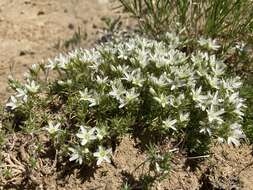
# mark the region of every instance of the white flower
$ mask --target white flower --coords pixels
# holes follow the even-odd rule
[[[125,96],[123,100],[123,98],[120,99],[120,103],[119,108],[121,108],[128,104],[134,100],[138,98],[139,94],[140,93],[136,93],[136,89],[135,88],[131,88],[131,89],[125,92]]]
[[[228,144],[230,145],[234,144],[232,145],[239,146],[240,145],[240,141],[236,138],[233,136],[229,136],[227,140]]]
[[[244,99],[240,98],[239,96],[239,92],[236,92],[231,94],[229,93],[226,95],[228,99],[228,102],[231,103],[234,109],[233,112],[239,116],[239,118],[243,118],[241,117],[244,116],[243,110],[244,110],[245,107],[246,109],[246,105],[244,103]]]
[[[184,122],[189,120],[190,113],[189,115],[188,111],[187,113],[180,112],[179,114],[179,118],[180,122]]]
[[[160,96],[156,97],[154,97],[154,101],[155,99],[163,108],[167,107],[165,106],[169,104],[169,103],[168,99],[169,101],[169,97],[164,95],[164,94],[161,93]]]
[[[210,56],[209,60],[211,67],[212,70],[215,76],[218,76],[223,75],[225,70],[224,70],[226,66],[225,65],[222,61],[220,61],[216,60],[216,59],[215,55],[211,55],[213,56]]]
[[[170,60],[164,56],[157,54],[153,54],[155,55],[151,55],[151,60],[155,62],[157,68],[159,69],[170,64],[172,61],[173,60]]]
[[[81,139],[81,145],[83,145],[83,146],[90,142],[91,140],[95,140],[96,139],[95,130],[94,128],[93,128],[89,130],[83,126],[80,126],[80,132],[76,134],[77,137]]]
[[[201,133],[208,134],[210,137],[212,134],[211,130],[205,122],[201,121],[200,122],[201,127],[202,125],[200,132]]]
[[[25,84],[25,86],[27,90],[28,91],[32,93],[37,93],[39,90],[40,86],[38,84],[37,86],[34,80],[30,81],[29,82],[28,80],[29,84]]]
[[[91,96],[88,91],[88,88],[85,88],[84,91],[79,91],[80,97],[80,101],[89,101],[91,98]]]
[[[37,72],[38,72],[40,68],[38,64],[32,64],[31,69],[32,71]]]
[[[204,53],[199,51],[195,54],[197,55],[191,55],[191,59],[194,65],[198,67],[198,68],[202,66],[203,63],[207,63],[206,62],[208,59],[208,53],[206,52]]]
[[[208,75],[206,75],[206,79],[207,79],[209,83],[212,88],[219,89],[220,87],[221,82],[220,82],[219,78],[215,77],[217,76],[213,77],[212,77]]]
[[[166,38],[169,42],[169,47],[172,49],[174,49],[178,47],[181,43],[179,37],[176,33],[166,33],[165,36]]]
[[[229,93],[226,94],[228,99],[228,102],[234,104],[240,103],[241,101],[241,99],[239,97],[239,92],[236,92],[231,94]]]
[[[60,53],[55,59],[55,60],[57,63],[59,67],[59,68],[64,69],[66,69],[67,65],[69,62],[69,57],[64,55]]]
[[[126,72],[122,73],[124,74],[124,78],[123,76],[122,80],[125,80],[134,84],[138,86],[142,87],[143,82],[146,81],[142,78],[141,74],[141,70],[139,69],[135,69],[137,70],[133,70],[132,72]]]
[[[145,82],[145,79],[142,77],[140,69],[138,69],[132,81],[132,85],[133,84],[137,86],[142,87],[144,82]]]
[[[125,73],[129,72],[129,66],[127,65],[119,65],[116,67],[113,65],[109,66],[111,67],[112,71],[116,72]]]
[[[217,140],[219,143],[224,143],[225,139],[221,137],[218,137]]]
[[[126,52],[124,48],[123,50],[123,47],[119,47],[121,48],[118,48],[118,55],[119,53],[118,58],[121,59],[127,60],[128,58],[127,50]]]
[[[56,69],[58,65],[57,62],[50,59],[48,59],[48,64],[44,67],[49,69],[52,70]]]
[[[201,95],[202,89],[201,85],[198,89],[192,89],[191,92],[192,97],[193,101],[197,102],[198,103],[202,103],[206,100],[207,100],[208,97],[204,95]]]
[[[175,68],[175,73],[178,77],[180,79],[184,79],[189,77],[192,76],[193,72],[192,68],[191,68],[187,65],[183,65],[181,66],[176,69]]]
[[[60,129],[59,128],[61,124],[60,123],[56,123],[54,126],[54,124],[51,120],[50,122],[49,120],[48,125],[49,126],[45,127],[45,130],[47,130],[49,134],[53,135],[53,134],[57,133]]]
[[[240,140],[241,138],[245,138],[245,134],[243,133],[241,129],[241,125],[237,123],[233,123],[230,127],[232,131],[230,136],[229,136],[227,140],[228,144],[234,144],[235,146],[239,146],[240,144]]]
[[[207,75],[207,71],[205,67],[201,66],[200,66],[196,69],[196,73],[201,77],[206,76]]]
[[[145,68],[147,66],[148,62],[148,54],[146,50],[144,49],[137,49],[136,52],[137,56],[136,54],[136,57],[141,68]]]
[[[155,167],[157,172],[160,173],[162,172],[162,168],[160,166],[156,161],[155,163]]]
[[[219,124],[223,122],[223,121],[220,116],[225,113],[224,109],[218,110],[215,109],[213,105],[211,105],[209,109],[206,109],[207,114],[209,122],[212,123],[213,121],[217,121]]]
[[[219,98],[219,92],[217,91],[213,94],[212,95],[209,91],[208,93],[208,97],[209,99],[208,103],[209,103],[213,105],[220,105],[221,102],[223,102],[223,99]]]
[[[168,82],[171,86],[170,90],[171,88],[171,90],[175,90],[185,85],[186,84],[184,80],[182,80],[177,77],[176,77],[172,79],[168,79]]]
[[[101,64],[102,63],[95,61],[97,62],[93,62],[90,66],[87,67],[91,68],[94,72],[97,72],[98,71]]]
[[[164,86],[168,85],[168,78],[166,77],[167,73],[166,72],[164,73],[158,78],[152,75],[149,77],[149,80],[156,85],[160,87],[166,87]]]
[[[176,119],[172,120],[169,118],[168,118],[164,121],[162,121],[163,125],[163,128],[168,129],[173,129],[175,132],[177,130],[175,126],[175,125],[177,122],[177,120]]]
[[[69,87],[72,83],[72,80],[71,79],[67,79],[67,81],[65,81],[59,80],[57,83],[62,86],[68,85]]]
[[[171,95],[168,97],[169,103],[170,105],[176,108],[177,108],[182,104],[185,99],[185,98],[184,94],[180,94],[180,95],[175,98],[175,97]]]
[[[112,149],[110,149],[112,148],[108,149],[103,148],[105,147],[99,146],[98,151],[93,154],[95,158],[96,156],[97,160],[97,165],[100,165],[103,161],[107,161],[105,162],[111,163],[111,162],[110,158],[112,154]]]
[[[219,49],[220,47],[220,46],[216,44],[216,40],[213,40],[209,38],[208,39],[200,38],[198,41],[198,42],[200,45],[201,46],[206,48],[210,50],[215,50],[215,51]]]
[[[99,105],[100,101],[99,97],[98,96],[97,94],[96,98],[90,98],[89,101],[90,105],[89,103],[89,107],[91,107]]]
[[[108,77],[101,78],[98,74],[96,77],[96,79],[97,83],[101,85],[106,84],[107,84],[108,78]]]
[[[93,107],[94,106],[99,105],[100,99],[99,100],[99,95],[97,94],[92,95],[96,98],[92,98],[92,97],[89,93],[87,88],[85,88],[84,91],[79,91],[80,97],[80,101],[88,101],[89,103],[89,107]]]
[[[73,50],[69,52],[68,53],[68,57],[71,59],[77,59],[79,54],[80,54],[80,49],[77,49]]]
[[[76,149],[69,147],[68,149],[71,153],[69,160],[70,161],[75,161],[76,159],[76,163],[77,162],[81,165],[83,162],[83,154],[85,154],[89,153],[88,147],[87,149],[86,147],[83,151],[80,147],[77,147]]]
[[[15,96],[19,98],[20,98],[25,102],[27,102],[27,98],[28,98],[27,94],[27,90],[26,89],[18,88],[15,90],[19,93]]]
[[[241,119],[244,115],[243,110],[243,108],[247,107],[241,102],[238,102],[235,106],[235,108],[233,112],[236,113]]]
[[[6,107],[8,107],[12,110],[16,109],[19,105],[18,100],[13,96],[10,97],[10,103],[9,101],[6,105]]]
[[[131,52],[132,51],[137,48],[134,46],[136,46],[135,44],[135,40],[134,39],[130,39],[128,43],[125,44],[127,51]]]
[[[222,82],[223,86],[226,91],[234,92],[236,90],[234,89],[239,89],[241,87],[242,83],[240,80],[240,77],[236,77],[234,78],[229,79],[225,80],[222,80]]]
[[[82,54],[80,54],[80,61],[84,62],[88,62],[93,64],[94,65],[88,67],[92,68],[94,71],[98,71],[98,67],[99,67],[101,63],[100,61],[101,55],[99,51],[97,49],[93,48],[89,50],[83,49],[81,49]]]
[[[152,86],[151,88],[150,86],[149,91],[153,96],[157,95],[157,94],[154,88]]]
[[[204,127],[202,128],[201,129],[199,132],[204,134],[208,134],[210,137],[212,133],[210,128],[208,127]]]
[[[71,79],[67,79],[67,82],[66,80],[65,84],[70,86],[71,84],[72,86],[72,80]]]
[[[112,89],[109,93],[109,95],[115,98],[120,101],[121,99],[121,97],[126,91],[123,86],[122,82],[120,80],[116,80],[116,81],[111,82],[111,87]]]

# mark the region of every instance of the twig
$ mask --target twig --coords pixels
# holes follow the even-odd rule
[[[179,148],[174,148],[168,151],[169,152],[174,152],[179,150]]]
[[[198,156],[192,157],[188,157],[188,159],[194,159],[207,158],[211,156],[209,155],[204,155],[202,156]]]
[[[150,160],[148,158],[146,159],[142,162],[136,167],[135,168],[131,173],[132,174],[143,165],[146,165],[144,164]]]
[[[249,167],[253,165],[253,161],[248,164],[237,173],[239,174],[243,171],[247,169]]]

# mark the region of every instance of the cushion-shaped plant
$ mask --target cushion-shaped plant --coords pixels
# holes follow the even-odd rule
[[[10,84],[16,92],[10,99],[6,106],[9,108],[18,122],[19,127],[33,132],[39,129],[46,130],[54,140],[55,144],[62,152],[70,155],[70,160],[88,164],[96,160],[98,165],[103,161],[109,162],[112,153],[111,146],[115,139],[131,131],[134,127],[167,137],[177,139],[182,138],[186,141],[191,141],[190,145],[205,143],[215,140],[239,146],[240,138],[244,138],[241,126],[244,104],[239,95],[239,90],[241,83],[239,77],[231,77],[226,75],[226,65],[211,52],[219,47],[210,40],[200,40],[199,45],[210,49],[210,51],[201,51],[200,48],[190,53],[183,52],[179,47],[182,43],[176,35],[167,34],[167,43],[137,37],[125,40],[119,40],[101,45],[91,50],[78,49],[67,54],[61,54],[53,60],[49,60],[48,64],[33,65],[26,75],[27,83],[22,83],[10,78]],[[44,79],[39,73],[44,71]]]

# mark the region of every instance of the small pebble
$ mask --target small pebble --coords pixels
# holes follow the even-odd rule
[[[40,11],[36,14],[39,16],[40,15],[44,15],[46,13],[44,11]]]
[[[26,55],[26,52],[24,51],[20,51],[19,55],[22,56]]]
[[[70,23],[68,26],[69,29],[73,30],[74,28],[74,24]]]

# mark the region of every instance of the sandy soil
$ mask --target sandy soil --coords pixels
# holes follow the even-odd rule
[[[31,64],[39,62],[40,60],[55,56],[62,49],[56,46],[71,38],[80,26],[82,32],[86,32],[88,36],[81,45],[84,47],[91,47],[99,37],[98,26],[102,26],[101,18],[105,16],[115,16],[117,13],[111,10],[111,5],[105,0],[0,0],[0,101],[4,103],[10,92],[6,89],[8,75],[10,75],[10,68],[14,76],[20,79]],[[7,139],[6,151],[10,152],[13,158],[9,158],[21,169],[13,181],[0,181],[0,189],[68,189],[94,189],[115,190],[119,189],[123,182],[127,181],[136,189],[140,189],[140,184],[139,177],[143,171],[132,172],[145,158],[145,154],[140,151],[132,139],[128,137],[124,138],[116,150],[113,157],[114,164],[105,164],[101,167],[93,171],[89,168],[85,168],[62,171],[63,166],[59,165],[55,166],[53,157],[47,155],[38,160],[38,165],[28,176],[27,171],[22,170],[29,162],[26,157],[34,147],[34,138],[38,138],[46,146],[48,139],[40,139],[40,137],[31,137],[18,134]],[[252,147],[248,146],[243,146],[239,149],[227,146],[216,146],[212,151],[211,157],[204,162],[194,171],[187,165],[186,156],[177,154],[172,164],[172,171],[170,177],[156,187],[158,190],[169,189],[241,189],[247,190],[253,189],[253,166]]]
[[[3,178],[0,174],[0,189],[16,189],[61,190],[73,189],[74,190],[120,190],[123,184],[127,183],[131,185],[132,190],[143,190],[143,182],[140,177],[147,173],[147,166],[136,169],[138,165],[144,161],[146,156],[139,148],[139,144],[130,137],[124,137],[113,153],[113,164],[104,163],[99,167],[76,167],[73,163],[61,162],[55,158],[55,151],[49,146],[49,142],[45,135],[35,136],[17,134],[8,138],[3,154],[4,160],[13,169],[13,175],[10,179]],[[223,145],[225,146],[215,145],[212,149],[209,158],[203,159],[187,159],[187,156],[178,152],[174,152],[171,164],[171,170],[169,176],[161,182],[157,182],[151,190],[253,190],[253,170],[252,147],[244,145],[237,149],[231,146]],[[37,158],[35,166],[31,167],[30,157],[38,141],[46,147],[41,155]],[[195,162],[198,165],[194,166]]]
[[[98,30],[96,26],[100,26],[102,22],[101,18],[105,16],[110,16],[115,15],[115,10],[114,12],[109,8],[113,5],[107,0],[17,0],[1,0],[0,3],[0,96],[2,101],[6,99],[7,95],[6,90],[7,79],[11,68],[14,75],[19,78],[23,75],[28,66],[32,64],[56,55],[60,50],[54,47],[59,43],[71,38],[76,31],[80,28],[83,33],[87,33],[88,37],[83,44],[84,47],[90,47],[90,46],[98,36],[97,32]]]

